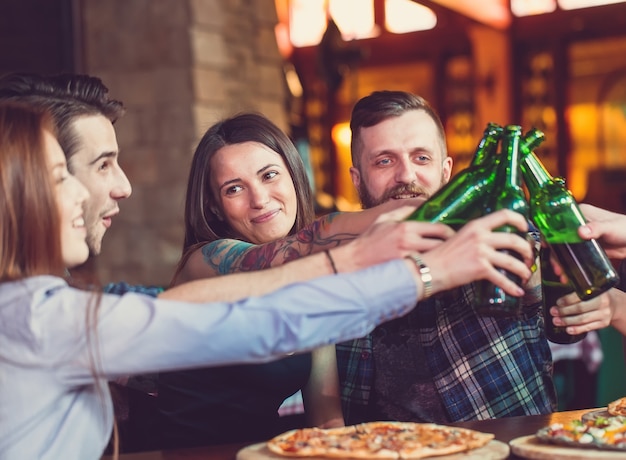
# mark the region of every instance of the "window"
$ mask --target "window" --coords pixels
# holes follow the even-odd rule
[[[428,8],[411,0],[385,0],[385,28],[391,32],[399,34],[416,31],[433,29],[437,23],[437,18],[434,12]]]
[[[513,14],[518,17],[554,12],[557,6],[564,10],[569,10],[621,3],[625,0],[511,0],[511,9]]]
[[[342,34],[342,38],[347,41],[357,39],[371,38],[379,35],[380,27],[375,22],[374,0],[293,0],[289,0],[289,34],[291,43],[296,47],[313,46],[319,44],[326,29],[328,14],[332,17]],[[405,33],[415,31],[433,29],[437,23],[437,17],[432,10],[411,0],[385,0],[385,29],[393,33]],[[328,9],[326,9],[326,1],[328,1]]]

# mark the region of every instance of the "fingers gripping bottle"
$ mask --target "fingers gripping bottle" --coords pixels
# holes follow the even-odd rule
[[[552,177],[534,153],[530,152],[525,157],[521,165],[523,176],[529,192],[530,215],[545,241],[567,276],[568,280],[580,299],[587,300],[599,295],[616,285],[620,281],[617,273],[604,251],[596,240],[584,240],[578,236],[578,228],[586,222],[584,217],[576,201],[567,188],[563,179],[559,177]]]
[[[557,300],[565,295],[575,291],[571,283],[563,284],[555,273],[550,260],[550,247],[542,247],[540,251],[540,263],[542,290],[543,308],[542,308],[546,338],[553,343],[564,344],[576,343],[585,337],[586,333],[571,335],[567,333],[565,327],[553,325],[552,316],[549,311],[552,306],[556,305]]]

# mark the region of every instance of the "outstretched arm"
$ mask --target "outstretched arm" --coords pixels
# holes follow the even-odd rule
[[[382,215],[377,223],[352,242],[329,250],[338,273],[350,272],[419,252],[423,260],[431,268],[433,293],[450,289],[481,279],[486,279],[501,287],[510,294],[521,296],[525,291],[498,271],[496,267],[511,271],[527,282],[531,275],[530,267],[534,261],[533,249],[529,242],[515,234],[491,231],[505,224],[515,225],[520,231],[527,231],[527,223],[520,214],[505,209],[468,223],[457,234],[445,224],[398,221],[406,215],[402,209]],[[180,285],[163,292],[159,297],[195,302],[238,299],[265,294],[292,283],[334,273],[330,261],[325,253],[319,253],[272,269],[233,274],[215,279],[201,279]],[[422,279],[411,261],[404,260],[412,271],[418,288],[418,300],[424,296]],[[498,250],[509,249],[521,255],[523,262]]]
[[[217,275],[216,270],[210,270],[201,257],[198,263],[205,265],[204,276],[195,277],[187,272],[187,280],[180,276],[176,286],[162,293],[161,297],[195,302],[217,300],[227,301],[265,294],[291,283],[303,281],[330,274],[334,271],[329,258],[323,251],[312,255],[294,260],[288,263],[265,270],[256,270],[252,268],[247,272],[238,272],[213,280],[201,279]],[[338,272],[343,273],[351,272],[394,259],[405,257],[408,253],[427,251],[440,244],[455,233],[447,225],[416,222],[397,222],[407,215],[403,208],[380,216],[377,223],[366,230],[363,234],[347,243],[330,249],[329,253]]]
[[[208,243],[197,249],[191,254],[175,280],[176,284],[194,279],[210,277],[243,271],[253,271],[278,266],[296,259],[340,246],[353,240],[382,215],[391,211],[398,212],[396,220],[400,220],[408,216],[424,200],[418,199],[410,200],[392,200],[374,208],[358,212],[342,213],[333,213],[318,219],[294,235],[261,245],[255,245],[238,240],[226,239]]]

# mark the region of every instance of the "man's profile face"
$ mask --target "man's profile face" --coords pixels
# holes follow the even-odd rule
[[[87,231],[87,242],[91,255],[98,255],[101,250],[102,239],[106,231],[111,225],[112,219],[119,211],[118,201],[130,196],[132,190],[129,182],[118,162],[119,151],[115,133],[112,123],[105,117],[101,115],[90,115],[78,118],[72,122],[72,130],[79,140],[78,150],[69,158],[68,165],[69,171],[82,182],[89,192],[89,196],[84,206],[84,218]]]
[[[411,110],[399,116],[390,118],[376,125],[361,129],[362,149],[360,153],[360,164],[359,168],[351,167],[350,172],[353,183],[358,190],[360,199],[364,208],[369,208],[392,199],[402,199],[420,196],[426,198],[431,196],[449,180],[452,167],[452,159],[444,156],[444,145],[436,124],[424,110]]]

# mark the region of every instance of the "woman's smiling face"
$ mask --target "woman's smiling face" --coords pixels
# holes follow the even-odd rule
[[[295,223],[297,211],[297,202],[296,193],[292,178],[282,157],[276,152],[262,144],[255,142],[244,142],[223,147],[210,159],[211,173],[210,181],[213,194],[221,209],[215,210],[222,220],[226,222],[241,239],[256,244],[267,243],[288,235]]]
[[[68,171],[65,156],[55,137],[49,131],[44,130],[44,143],[57,202],[61,228],[61,241],[62,255],[65,266],[69,268],[83,263],[87,260],[89,253],[86,237],[87,233],[83,215],[83,206],[89,195],[86,188],[73,176]]]

